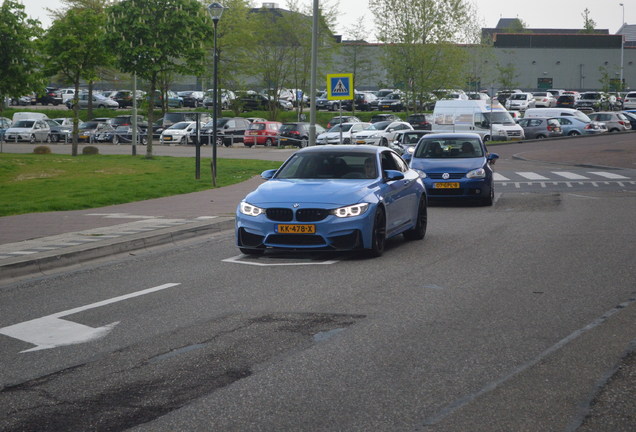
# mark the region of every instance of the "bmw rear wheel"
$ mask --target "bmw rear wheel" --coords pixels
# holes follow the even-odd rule
[[[382,255],[384,251],[385,247],[386,237],[386,218],[384,210],[382,207],[378,207],[375,214],[373,227],[371,248],[368,251],[369,256],[374,257],[378,257]]]

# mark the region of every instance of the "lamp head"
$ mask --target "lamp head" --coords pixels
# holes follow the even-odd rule
[[[224,9],[223,5],[217,2],[212,2],[214,3],[209,4],[207,8],[210,16],[213,21],[213,22],[217,23],[220,19]]]

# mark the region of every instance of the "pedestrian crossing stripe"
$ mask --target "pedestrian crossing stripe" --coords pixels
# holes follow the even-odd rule
[[[534,172],[522,172],[506,173],[506,177],[498,172],[493,173],[493,178],[495,181],[502,182],[515,181],[510,178],[513,174],[522,178],[522,179],[515,180],[518,181],[555,181],[554,175],[559,180],[581,181],[584,180],[596,180],[596,176],[611,180],[629,180],[630,178],[619,174],[607,172],[602,172],[596,171],[592,172],[578,173],[566,171],[553,171],[548,174],[541,174]],[[553,178],[546,177],[548,175]]]
[[[353,74],[327,74],[327,100],[352,100],[354,96],[353,87]]]

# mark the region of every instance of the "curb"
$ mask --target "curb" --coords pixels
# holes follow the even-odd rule
[[[0,282],[4,283],[27,276],[46,275],[49,271],[80,264],[108,256],[145,249],[186,240],[196,237],[233,229],[235,222],[234,217],[222,217],[209,221],[203,221],[180,226],[160,229],[150,232],[139,233],[114,239],[104,240],[103,242],[73,246],[59,250],[40,253],[29,256],[11,258],[0,262]]]

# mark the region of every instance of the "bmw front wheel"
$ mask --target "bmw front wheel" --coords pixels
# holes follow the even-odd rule
[[[375,214],[373,227],[371,247],[368,251],[368,255],[371,257],[378,257],[382,255],[384,251],[385,247],[386,237],[386,216],[383,207],[378,207]]]

